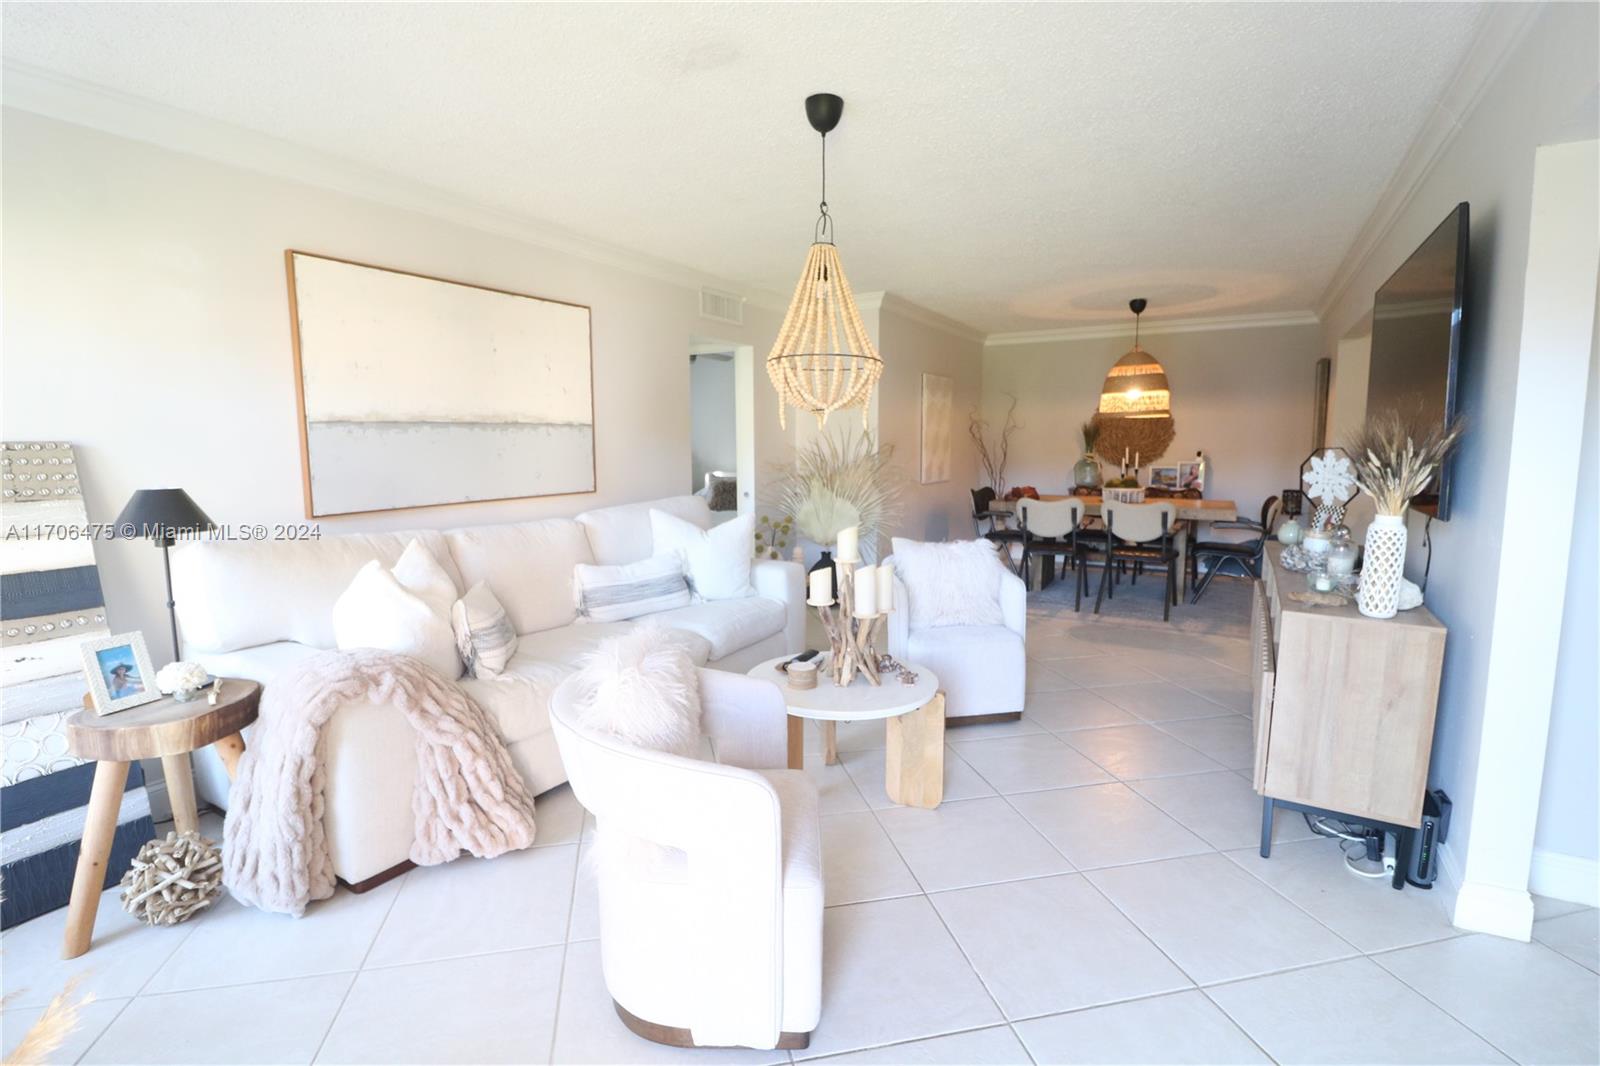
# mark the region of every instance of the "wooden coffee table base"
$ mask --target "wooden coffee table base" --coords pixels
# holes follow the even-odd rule
[[[944,768],[945,697],[942,691],[919,709],[886,720],[886,793],[893,803],[930,809],[938,807],[942,801]],[[804,718],[790,714],[788,721],[788,766],[792,769],[804,769],[803,737]],[[838,763],[836,740],[837,721],[825,720],[818,723],[823,733],[825,766]]]

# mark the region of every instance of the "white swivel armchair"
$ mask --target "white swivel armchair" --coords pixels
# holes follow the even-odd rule
[[[1003,620],[1003,625],[951,625],[911,629],[911,603],[918,591],[908,585],[898,567],[894,581],[894,608],[888,617],[888,651],[894,658],[924,666],[936,674],[945,697],[945,717],[948,725],[1017,720],[1025,705],[1027,589],[1024,580],[1002,566],[994,568]],[[893,555],[884,561],[894,563]]]
[[[787,711],[781,691],[773,683],[704,669],[699,673],[704,726],[720,761],[704,762],[638,747],[580,725],[572,704],[578,692],[571,680],[558,687],[551,702],[552,726],[574,793],[596,819],[603,850],[597,871],[604,980],[621,1019],[636,1034],[659,1043],[696,1047],[805,1048],[820,1016],[823,891],[818,803],[815,787],[802,772],[780,769],[787,763]]]

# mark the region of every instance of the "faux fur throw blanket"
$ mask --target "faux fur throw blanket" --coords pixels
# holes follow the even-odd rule
[[[535,838],[534,801],[488,717],[461,690],[415,659],[377,650],[323,652],[277,677],[265,687],[251,741],[238,766],[224,828],[224,883],[238,899],[263,909],[301,916],[308,902],[332,896],[336,883],[324,826],[324,764],[319,752],[321,731],[341,704],[370,700],[403,713],[415,729],[418,775],[412,803],[416,831],[409,858],[420,866],[455,860],[463,850],[485,859],[529,846]]]

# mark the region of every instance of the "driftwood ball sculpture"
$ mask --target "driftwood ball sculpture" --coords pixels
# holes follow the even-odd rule
[[[152,840],[141,848],[121,881],[123,907],[134,917],[150,925],[175,925],[208,906],[220,895],[222,888],[222,867],[221,850],[216,844],[193,832],[181,834],[169,832],[165,839]]]

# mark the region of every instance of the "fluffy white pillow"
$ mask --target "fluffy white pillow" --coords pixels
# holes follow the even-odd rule
[[[737,599],[754,595],[755,591],[750,582],[750,573],[753,551],[754,514],[747,514],[705,530],[689,522],[660,510],[649,511],[655,554],[676,553],[682,559],[694,594],[705,600]]]
[[[910,628],[915,629],[960,625],[1003,625],[1004,617],[1000,602],[1000,585],[1005,570],[992,543],[986,540],[926,543],[896,537],[892,541],[894,560],[898,576],[905,582],[910,598]]]
[[[450,619],[457,648],[465,667],[465,675],[476,678],[492,678],[501,675],[516,649],[518,637],[503,607],[484,582],[479,581],[451,606]]]
[[[424,601],[435,613],[447,618],[459,594],[454,581],[420,540],[412,539],[392,569],[392,573],[401,586]]]
[[[574,572],[574,594],[581,621],[594,622],[620,621],[688,605],[692,599],[678,553],[663,553],[637,563],[622,565],[576,564]]]
[[[579,661],[577,710],[582,724],[637,746],[688,757],[697,757],[701,747],[701,709],[697,668],[681,641],[659,623],[646,622],[624,634],[608,639]]]
[[[447,613],[443,614],[407,588],[377,559],[365,564],[333,607],[333,624],[337,646],[342,650],[372,648],[415,657],[450,681],[461,675],[461,665]]]

